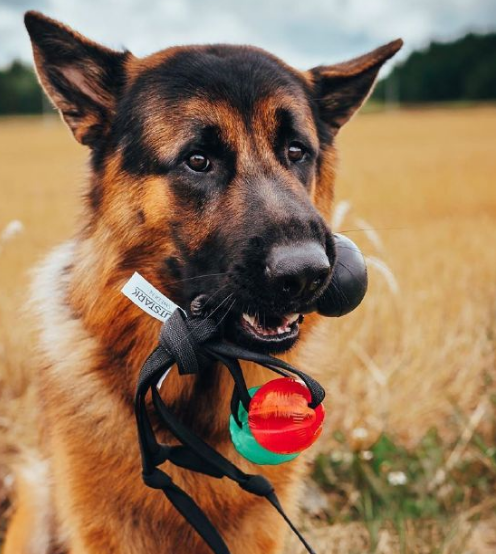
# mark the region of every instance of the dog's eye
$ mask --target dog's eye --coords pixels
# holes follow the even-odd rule
[[[289,160],[294,163],[302,161],[305,157],[306,151],[304,147],[301,143],[295,142],[289,143],[288,151],[287,155]]]
[[[210,161],[203,153],[199,152],[193,152],[187,157],[186,162],[188,166],[193,170],[197,172],[204,172],[208,170],[210,166]]]

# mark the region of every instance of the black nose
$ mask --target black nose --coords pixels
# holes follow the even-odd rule
[[[306,301],[316,294],[321,287],[325,284],[330,273],[330,264],[324,248],[316,242],[307,242],[296,245],[284,245],[273,247],[267,260],[266,273],[268,284],[275,294],[281,293],[294,300]]]

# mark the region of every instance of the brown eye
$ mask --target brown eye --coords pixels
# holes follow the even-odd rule
[[[187,165],[193,170],[197,172],[205,172],[210,166],[210,160],[203,154],[199,152],[194,153],[190,154],[186,161]]]
[[[288,151],[288,159],[292,162],[298,162],[303,160],[306,152],[304,148],[301,144],[296,142],[292,142],[289,146]]]

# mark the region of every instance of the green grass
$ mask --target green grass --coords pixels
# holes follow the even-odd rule
[[[328,508],[319,516],[330,524],[356,522],[364,523],[369,535],[370,552],[375,552],[378,544],[380,530],[388,527],[393,529],[398,538],[400,553],[417,551],[411,542],[429,527],[427,522],[435,521],[437,544],[433,543],[431,552],[444,552],[443,546],[458,532],[458,517],[465,517],[466,522],[475,524],[483,517],[495,512],[496,502],[487,501],[493,496],[496,489],[496,449],[488,446],[479,434],[472,432],[467,442],[466,429],[470,427],[470,421],[461,421],[463,427],[457,441],[452,444],[445,444],[434,427],[422,439],[414,449],[409,450],[398,444],[388,434],[382,434],[374,445],[367,451],[353,451],[344,434],[335,433],[334,438],[339,446],[330,454],[320,454],[314,462],[312,478],[329,497]]]

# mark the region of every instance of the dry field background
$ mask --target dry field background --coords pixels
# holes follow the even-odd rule
[[[341,160],[338,174],[335,217],[337,226],[355,240],[370,258],[370,292],[361,308],[343,320],[328,320],[322,332],[309,346],[317,367],[322,367],[322,345],[332,345],[320,378],[328,390],[328,431],[318,448],[325,458],[346,451],[354,460],[369,459],[372,445],[383,432],[399,446],[413,452],[433,427],[437,428],[440,444],[445,445],[429,493],[436,495],[443,484],[443,471],[450,472],[470,451],[474,436],[484,442],[484,456],[479,456],[485,478],[495,473],[496,431],[495,421],[496,221],[496,107],[485,106],[462,109],[403,110],[359,115],[339,137]],[[0,120],[0,232],[13,218],[22,221],[24,231],[0,245],[0,478],[4,495],[12,486],[12,465],[21,436],[29,436],[20,413],[32,400],[29,354],[32,341],[18,315],[26,301],[27,271],[51,246],[72,234],[85,174],[85,153],[58,122],[28,118]],[[310,501],[306,517],[316,544],[326,552],[469,552],[479,554],[496,551],[494,491],[486,486],[486,495],[462,509],[453,505],[449,534],[443,533],[444,522],[408,523],[399,530],[382,524],[375,534],[366,517],[330,518]],[[355,503],[360,487],[356,484],[347,491],[346,505]],[[325,503],[330,499],[312,485],[313,497]]]

